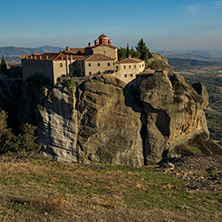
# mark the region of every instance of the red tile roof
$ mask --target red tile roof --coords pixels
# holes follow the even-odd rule
[[[67,50],[62,51],[67,54],[78,54],[80,52],[82,54],[86,53],[85,52],[85,48],[70,48]]]
[[[94,54],[87,56],[80,60],[89,61],[106,61],[115,60],[115,58],[107,56],[102,54],[97,53],[95,54]]]
[[[120,64],[131,63],[140,63],[145,61],[143,60],[142,60],[135,58],[126,58],[121,60],[116,62],[116,64]]]
[[[85,56],[83,55],[71,55],[65,54],[61,52],[59,53],[44,53],[40,55],[41,54],[35,55],[37,54],[27,55],[29,56],[24,56],[23,59],[30,59],[37,60],[41,60],[45,61],[44,60],[54,61],[67,60],[65,59],[71,60],[69,59],[76,60],[81,59]]]
[[[107,37],[109,36],[107,36],[104,34],[103,34],[98,37],[100,38]]]

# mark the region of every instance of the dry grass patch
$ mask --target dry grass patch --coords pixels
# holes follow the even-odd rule
[[[151,168],[141,168],[122,166],[94,165],[86,165],[67,163],[61,163],[42,158],[30,158],[19,162],[8,161],[0,162],[0,221],[30,221],[30,217],[34,221],[123,221],[163,221],[168,218],[166,221],[191,221],[195,219],[209,221],[219,221],[222,209],[222,198],[221,194],[197,192],[189,193],[182,189],[183,182],[171,176],[158,172]]]

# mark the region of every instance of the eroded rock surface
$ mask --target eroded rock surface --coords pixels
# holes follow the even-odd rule
[[[38,101],[36,105],[28,108],[25,104],[21,105],[20,115],[24,122],[32,122],[30,112],[38,116],[38,142],[43,144],[42,152],[48,154],[53,155],[60,160],[88,163],[102,163],[119,164],[140,166],[145,164],[156,163],[166,158],[178,157],[183,155],[185,145],[193,144],[200,149],[202,153],[211,154],[215,153],[222,154],[221,147],[209,140],[209,134],[203,109],[208,105],[208,97],[206,89],[202,84],[191,86],[179,75],[168,75],[161,72],[155,72],[154,74],[146,75],[142,75],[131,82],[127,85],[120,80],[110,75],[105,75],[97,76],[83,82],[75,87],[56,87],[49,91],[45,90],[40,96],[33,95]]]

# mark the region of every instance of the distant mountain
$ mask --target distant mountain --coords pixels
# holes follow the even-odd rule
[[[40,53],[40,54],[48,52],[59,52],[59,50],[63,50],[63,48],[50,46],[43,46],[36,48],[26,48],[10,46],[8,47],[0,47],[0,55],[4,55],[7,62],[10,63],[20,63],[22,55],[24,55],[36,53]]]
[[[156,52],[162,55],[163,55],[168,58],[177,58],[181,59],[196,60],[212,61],[214,62],[218,61],[222,61],[222,51],[204,51],[192,50],[188,50],[186,51],[160,51]]]
[[[168,58],[168,61],[169,63],[175,70],[183,68],[190,68],[188,67],[192,68],[193,67],[208,66],[221,65],[222,63],[222,62],[213,62],[204,60],[190,59],[173,58]]]

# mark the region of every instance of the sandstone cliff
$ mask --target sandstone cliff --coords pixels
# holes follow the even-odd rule
[[[50,90],[45,89],[40,95],[32,88],[26,87],[23,93],[20,109],[20,119],[24,122],[30,122],[38,125],[38,142],[42,144],[42,152],[54,156],[59,160],[88,163],[101,163],[120,164],[140,166],[145,164],[156,163],[165,158],[169,158],[178,157],[186,152],[185,147],[190,144],[200,149],[204,154],[222,154],[221,148],[216,144],[209,140],[209,134],[203,109],[208,105],[208,96],[205,87],[201,84],[197,84],[192,87],[181,76],[173,74],[169,76],[160,72],[148,75],[142,75],[128,84],[127,85],[120,80],[110,75],[106,75],[96,76],[88,80],[83,81],[76,86],[67,88],[63,86],[55,87]]]

